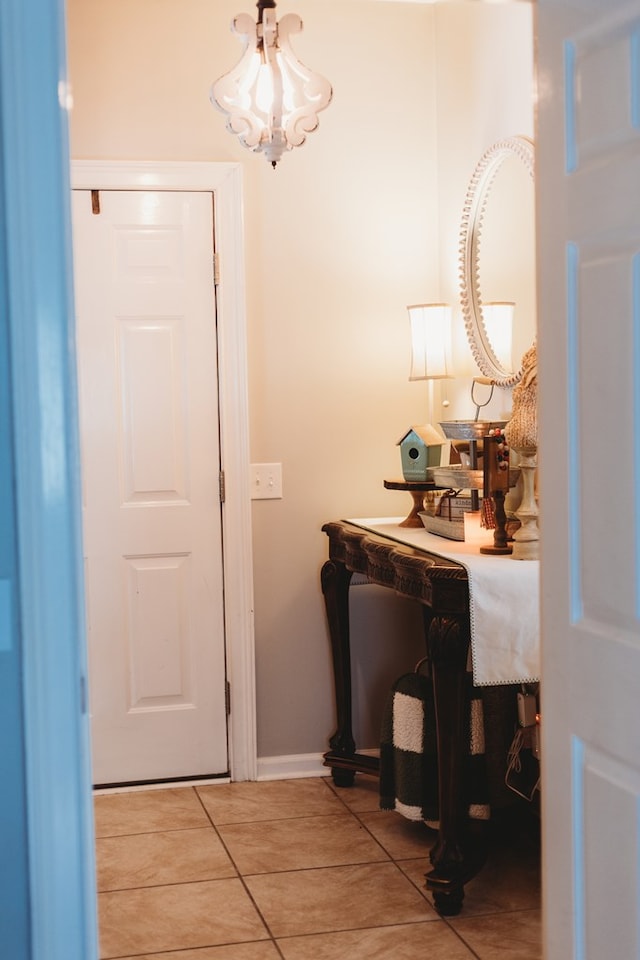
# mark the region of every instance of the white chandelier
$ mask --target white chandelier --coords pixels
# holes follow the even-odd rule
[[[318,113],[327,107],[332,97],[332,87],[325,78],[312,72],[297,59],[290,45],[290,37],[303,29],[302,19],[295,14],[287,14],[277,23],[275,11],[276,0],[258,0],[258,22],[254,22],[249,14],[240,14],[233,20],[232,31],[242,39],[244,50],[241,59],[233,69],[211,85],[210,97],[212,104],[227,115],[227,129],[238,136],[242,144],[254,152],[262,152],[274,168],[284,152],[304,143],[307,134],[318,127]]]

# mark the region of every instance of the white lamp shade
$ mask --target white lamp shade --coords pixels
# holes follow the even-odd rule
[[[447,304],[420,304],[407,306],[411,328],[411,366],[409,380],[424,380],[448,378],[452,376],[451,369],[451,307]]]
[[[496,359],[504,371],[509,372],[513,370],[512,350],[513,328],[513,323],[515,308],[515,302],[489,302],[482,305],[482,314],[488,341]]]

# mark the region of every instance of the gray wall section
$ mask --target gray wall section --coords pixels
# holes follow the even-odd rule
[[[378,748],[380,740],[380,727],[384,707],[392,684],[402,674],[413,670],[426,652],[421,605],[415,601],[399,597],[387,589],[373,584],[352,586],[350,593],[354,734],[358,746],[364,749]]]

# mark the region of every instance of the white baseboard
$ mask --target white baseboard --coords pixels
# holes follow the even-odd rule
[[[331,775],[330,768],[323,765],[323,754],[303,754],[301,755],[288,755],[272,757],[259,757],[257,761],[257,780],[291,779],[309,777],[326,777]],[[380,750],[373,748],[358,751],[364,754],[378,756]]]
[[[302,778],[307,777],[330,776],[330,769],[323,765],[323,754],[302,754],[300,755],[289,755],[270,757],[258,757],[257,764],[257,780],[268,780]]]
[[[257,758],[257,781],[321,777],[331,776],[331,769],[323,765],[323,754],[312,754],[290,755]],[[198,786],[231,783],[231,778],[222,777],[203,780],[179,781],[93,789],[95,795],[166,789],[168,788]],[[379,749],[375,748],[360,749],[359,753],[372,756],[379,756]]]

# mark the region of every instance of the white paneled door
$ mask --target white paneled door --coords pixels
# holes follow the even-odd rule
[[[537,137],[540,390],[543,677],[542,690],[545,959],[550,960],[629,960],[640,957],[640,361],[640,4],[634,0],[537,0],[539,112]]]
[[[213,194],[149,191],[73,190],[74,262],[77,326],[85,564],[94,783],[124,783],[221,774],[228,770],[225,694],[225,659],[215,296],[213,269]]]

